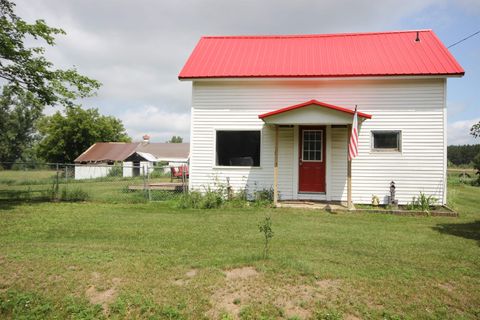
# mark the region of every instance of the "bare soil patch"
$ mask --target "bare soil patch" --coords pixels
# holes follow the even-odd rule
[[[60,275],[50,275],[48,278],[49,281],[52,282],[59,282],[63,280],[64,278]]]
[[[225,273],[227,280],[247,279],[246,278],[258,276],[260,274],[252,267],[241,267],[243,268],[238,268],[225,271]]]
[[[316,301],[329,299],[336,296],[339,288],[341,287],[341,281],[334,279],[325,279],[309,284],[286,284],[281,281],[267,282],[265,278],[256,270],[252,267],[244,267],[224,271],[226,276],[226,280],[223,285],[215,289],[210,300],[212,308],[207,314],[207,318],[220,318],[225,312],[235,319],[239,319],[239,314],[243,307],[253,303],[258,303],[270,305],[274,305],[285,312],[285,318],[297,317],[304,319],[310,318]]]
[[[117,295],[117,292],[115,288],[111,288],[104,291],[97,291],[97,289],[92,284],[85,292],[85,294],[91,304],[98,304],[102,305],[102,307],[105,313],[108,313],[108,305],[113,302]]]
[[[196,269],[191,269],[185,273],[183,278],[176,278],[172,283],[178,286],[183,286],[189,283],[191,279],[195,277],[198,273],[198,270]]]
[[[337,279],[321,279],[323,280],[319,280],[315,283],[320,289],[325,290],[337,289],[341,285],[341,281]]]
[[[451,292],[455,290],[454,284],[453,286],[451,283],[441,283],[437,285],[439,286],[438,287],[446,291]]]
[[[185,274],[186,277],[191,278],[195,277],[197,275],[198,271],[197,269],[192,269],[187,272]]]
[[[91,285],[86,289],[85,294],[90,303],[95,304],[99,304],[103,307],[104,314],[108,314],[109,310],[109,305],[114,301],[118,294],[117,288],[121,282],[121,278],[113,278],[109,281],[111,282],[111,287],[105,290],[98,290],[95,285]],[[96,272],[92,272],[92,281],[95,282],[99,281],[101,277],[100,273]]]

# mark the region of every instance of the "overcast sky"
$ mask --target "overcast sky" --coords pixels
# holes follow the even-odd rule
[[[84,100],[83,107],[98,107],[102,113],[119,117],[134,140],[139,140],[144,133],[151,134],[152,141],[163,142],[173,135],[179,135],[189,140],[189,118],[191,82],[179,82],[176,77],[201,35],[298,34],[381,31],[411,29],[433,29],[446,45],[450,45],[463,37],[480,29],[480,0],[443,1],[423,0],[410,1],[400,0],[359,1],[257,0],[249,1],[205,0],[201,1],[105,0],[17,0],[17,13],[28,21],[43,19],[51,26],[63,28],[68,34],[58,38],[56,46],[47,50],[48,57],[58,68],[76,66],[80,72],[104,83],[96,97]],[[466,76],[460,79],[450,79],[448,85],[449,130],[448,134],[449,144],[470,143],[480,143],[468,135],[469,127],[480,120],[480,35],[450,49],[466,71]]]

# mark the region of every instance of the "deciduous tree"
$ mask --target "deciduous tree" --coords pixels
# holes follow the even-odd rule
[[[33,144],[36,139],[35,128],[35,124],[42,115],[43,106],[33,97],[33,94],[27,91],[20,94],[14,94],[9,87],[4,87],[0,100],[0,161],[3,167],[9,168],[17,159],[31,160],[32,152],[27,151],[31,151]]]
[[[476,138],[480,137],[480,120],[478,123],[473,125],[470,130],[470,134]]]
[[[175,135],[168,141],[166,142],[171,143],[181,143],[183,142],[183,138],[179,136],[175,136]]]
[[[74,68],[66,70],[58,69],[44,56],[44,48],[40,46],[27,46],[26,39],[33,40],[28,43],[44,43],[50,46],[55,46],[55,36],[66,34],[62,29],[49,27],[43,20],[38,20],[33,23],[28,23],[14,13],[15,4],[7,0],[0,0],[0,85],[2,89],[0,116],[2,121],[0,131],[0,161],[13,161],[23,157],[26,148],[31,142],[35,122],[43,110],[44,106],[73,106],[79,98],[91,96],[100,87],[100,83],[78,73]]]
[[[51,116],[45,117],[40,120],[38,126],[41,139],[38,144],[38,156],[49,162],[70,163],[74,161],[80,154],[93,144],[97,142],[129,142],[131,140],[125,131],[123,124],[120,120],[111,116],[106,116],[100,115],[98,109],[83,109],[77,105],[70,107],[66,107],[65,112],[57,112]]]

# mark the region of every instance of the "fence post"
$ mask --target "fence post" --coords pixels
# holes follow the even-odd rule
[[[153,200],[151,198],[151,194],[150,177],[150,171],[148,166],[147,169],[147,175],[146,177],[147,181],[148,195],[148,199],[149,201]]]
[[[145,170],[144,166],[140,166],[140,171],[142,175],[143,179],[143,191],[146,198],[148,197],[147,185],[146,184]]]
[[[186,193],[187,192],[186,181],[186,173],[187,167],[184,163],[182,166],[182,185],[183,193]]]
[[[54,191],[54,196],[55,200],[58,200],[59,198],[59,169],[59,165],[60,164],[56,163],[56,181]]]

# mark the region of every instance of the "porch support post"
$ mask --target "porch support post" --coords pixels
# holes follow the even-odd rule
[[[347,204],[348,210],[352,210],[354,209],[352,201],[352,173],[351,160],[349,159],[348,152],[349,144],[350,142],[352,125],[350,123],[347,127],[348,134],[347,135]]]
[[[275,136],[274,157],[274,188],[273,203],[276,208],[278,201],[278,154],[279,134],[279,126],[275,124]]]

